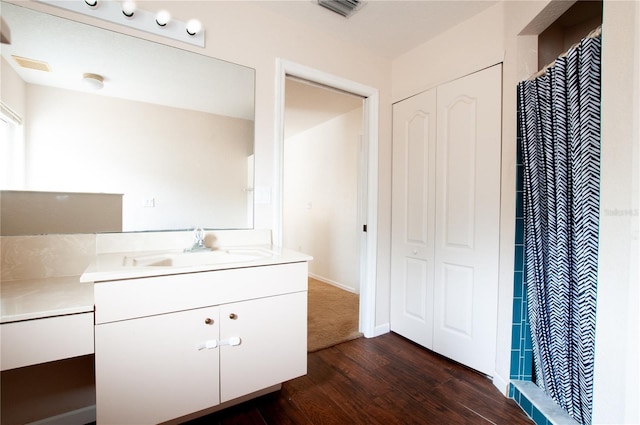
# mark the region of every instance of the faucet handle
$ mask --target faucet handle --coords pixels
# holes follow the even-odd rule
[[[194,240],[192,246],[188,248],[185,248],[184,252],[192,252],[201,250],[206,249],[205,242],[205,230],[201,227],[196,227],[193,232],[194,232]]]
[[[198,227],[194,229],[195,244],[200,247],[203,247],[204,245],[205,232],[203,228],[202,227]]]

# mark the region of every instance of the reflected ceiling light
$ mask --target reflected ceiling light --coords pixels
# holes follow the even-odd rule
[[[134,0],[32,0],[47,4],[77,13],[153,34],[159,36],[168,38],[192,45],[201,47],[205,47],[205,30],[200,21],[193,19],[186,22],[172,19],[170,12],[164,9],[157,12],[139,9],[140,1]]]
[[[133,1],[124,1],[122,4],[122,12],[127,18],[131,18],[133,17],[136,10],[136,3]]]
[[[192,19],[187,22],[186,27],[186,31],[190,36],[194,36],[201,32],[202,30],[202,24],[199,20],[195,19]]]
[[[104,86],[104,79],[101,75],[90,73],[84,73],[82,79],[84,86],[92,90],[101,90]]]
[[[165,10],[160,10],[156,15],[156,22],[159,26],[164,27],[170,22],[171,18],[171,16],[169,12]]]

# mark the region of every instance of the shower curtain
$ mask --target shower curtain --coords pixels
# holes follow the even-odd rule
[[[528,310],[532,337],[536,383],[577,421],[583,424],[591,424],[597,276],[600,166],[600,34],[598,30],[566,53],[539,76],[518,84],[518,122],[523,156],[524,190],[525,252]]]

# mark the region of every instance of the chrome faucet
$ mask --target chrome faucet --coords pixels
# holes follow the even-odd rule
[[[207,248],[204,243],[205,233],[204,228],[198,227],[194,229],[194,243],[190,248],[186,248],[184,252],[192,252],[197,251],[206,250]]]

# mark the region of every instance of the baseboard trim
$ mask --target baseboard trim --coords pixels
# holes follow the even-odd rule
[[[354,288],[346,286],[340,283],[324,277],[310,273],[309,272],[308,276],[314,279],[331,285],[352,293],[357,294],[357,292]]]
[[[92,405],[86,407],[63,413],[62,414],[46,418],[27,424],[28,425],[83,425],[97,421],[96,420],[96,405]]]
[[[374,333],[371,337],[376,337],[390,332],[390,324],[388,323],[384,323],[386,324],[379,325],[374,328]]]
[[[492,381],[493,385],[506,397],[509,397],[509,390],[510,382],[505,380],[496,372],[494,372],[494,377],[493,375]]]

